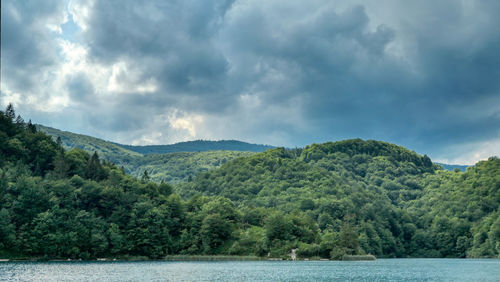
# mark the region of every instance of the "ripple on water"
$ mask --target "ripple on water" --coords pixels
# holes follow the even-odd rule
[[[449,281],[465,280],[470,281],[500,281],[500,260],[496,259],[380,259],[376,261],[343,262],[333,261],[259,261],[233,262],[229,261],[217,262],[180,262],[158,261],[130,262],[0,262],[0,281],[6,281],[145,281],[157,280],[170,281],[329,281],[333,280],[352,281],[428,281],[432,280]]]

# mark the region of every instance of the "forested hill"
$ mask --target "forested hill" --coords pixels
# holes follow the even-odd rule
[[[194,141],[181,142],[169,145],[158,145],[138,146],[117,144],[117,145],[129,150],[143,154],[163,154],[177,152],[192,152],[215,151],[221,150],[232,151],[258,152],[262,152],[268,149],[274,148],[273,146],[247,143],[242,141],[232,140],[209,141],[205,140],[196,140]]]
[[[159,146],[127,146],[84,135],[59,130],[41,125],[37,125],[38,129],[52,136],[54,140],[60,139],[62,146],[67,149],[71,149],[76,148],[81,149],[91,154],[97,152],[101,158],[124,168],[125,171],[136,177],[140,177],[146,171],[151,179],[156,182],[164,181],[170,183],[178,183],[187,181],[200,172],[205,172],[218,166],[232,159],[253,154],[252,150],[262,149],[266,146],[252,144],[236,141],[198,141],[179,143],[171,145]],[[161,154],[150,154],[154,151],[169,151],[169,153]],[[234,151],[220,150],[213,151],[217,148],[235,149]]]
[[[302,149],[287,150],[279,148],[232,161],[219,168],[200,175],[192,182],[177,186],[177,191],[187,198],[199,195],[221,195],[246,207],[247,219],[250,225],[266,227],[265,222],[270,209],[281,211],[272,217],[270,224],[281,227],[280,231],[272,234],[277,249],[313,230],[298,230],[293,226],[311,219],[319,229],[317,235],[322,237],[318,246],[315,239],[300,239],[299,251],[311,254],[324,252],[324,248],[330,248],[332,257],[359,247],[364,251],[378,256],[455,257],[499,256],[500,250],[500,161],[497,157],[481,162],[464,173],[459,171],[447,171],[432,163],[428,157],[419,155],[402,147],[383,142],[356,139],[332,143],[315,144]],[[327,247],[329,240],[341,239],[345,232],[351,232],[356,240],[346,243],[351,239],[343,238],[345,244],[352,246],[340,250],[333,246]],[[298,220],[290,215],[302,215]]]
[[[60,138],[61,144],[64,148],[69,149],[78,148],[90,153],[97,152],[101,157],[118,164],[123,159],[135,156],[142,156],[138,153],[124,148],[117,144],[97,138],[81,134],[78,134],[66,131],[62,131],[57,129],[40,125],[36,125],[37,130],[44,132],[53,137],[55,139]]]
[[[74,148],[79,148],[88,151],[97,151],[104,155],[112,155],[116,154],[129,155],[134,155],[134,153],[145,154],[163,154],[179,152],[194,152],[217,151],[221,150],[230,151],[257,152],[262,152],[268,149],[274,148],[273,146],[247,143],[235,140],[223,140],[217,141],[199,140],[182,142],[166,145],[151,145],[143,146],[125,145],[108,141],[85,135],[64,131],[41,125],[37,125],[38,129],[56,138],[61,137],[63,146],[69,149]]]
[[[266,145],[261,145],[232,140],[212,141],[205,141],[201,140],[184,142],[168,145],[134,146],[120,144],[85,135],[60,130],[36,124],[37,129],[51,135],[54,139],[61,138],[62,146],[67,149],[78,148],[90,153],[96,152],[104,159],[124,167],[126,172],[138,177],[143,174],[146,169],[150,175],[152,180],[157,182],[164,181],[171,183],[186,182],[198,173],[207,171],[237,157],[248,156],[256,152],[261,152],[274,147]],[[440,164],[444,169],[451,170],[458,168],[464,172],[467,166]],[[334,148],[338,150],[343,148]]]
[[[320,258],[341,259],[346,255],[369,253],[381,257],[500,257],[500,159],[493,157],[468,168],[466,172],[442,170],[427,157],[393,144],[377,141],[358,139],[310,145],[302,149],[277,148],[221,162],[220,167],[198,174],[192,181],[174,186],[150,182],[150,175],[144,174],[138,179],[126,174],[123,169],[101,159],[97,153],[90,154],[77,148],[66,151],[58,142],[15,115],[11,105],[4,112],[0,111],[0,258],[90,259],[100,257],[123,258],[162,258],[171,254],[210,255],[246,255],[286,258],[292,249],[297,249],[298,258]]]
[[[426,173],[433,173],[440,167],[433,164],[429,157],[420,155],[403,147],[384,142],[369,140],[354,139],[344,141],[310,145],[302,149],[291,149],[277,148],[245,158],[236,159],[217,170],[200,175],[193,183],[183,186],[181,193],[192,193],[201,192],[205,194],[221,194],[235,200],[266,196],[271,201],[276,201],[276,195],[282,192],[287,193],[289,188],[308,186],[317,190],[327,186],[329,190],[345,185],[349,190],[354,186],[358,186],[367,180],[373,181],[380,186],[384,184],[399,187],[397,183],[384,183],[384,178],[394,180],[400,176],[405,179],[409,177],[420,176]],[[293,194],[302,193],[307,193],[311,191],[293,189]],[[402,179],[399,183],[405,183]]]

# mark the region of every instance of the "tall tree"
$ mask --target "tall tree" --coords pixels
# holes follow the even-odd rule
[[[5,112],[5,116],[6,116],[13,121],[14,121],[16,117],[14,108],[12,104],[10,102],[6,108]]]
[[[89,179],[96,180],[101,180],[105,177],[103,168],[100,161],[99,157],[96,151],[94,153],[89,160],[87,164],[85,172],[85,176]]]
[[[141,178],[141,181],[144,182],[148,182],[150,181],[150,177],[148,172],[146,171],[148,170],[144,170],[143,174]]]
[[[15,121],[16,124],[20,125],[24,125],[24,119],[19,115],[18,115]]]
[[[36,133],[37,130],[35,125],[33,125],[31,119],[29,119],[27,126],[28,131],[32,133]]]

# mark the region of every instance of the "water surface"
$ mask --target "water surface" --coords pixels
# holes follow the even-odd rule
[[[0,262],[0,281],[32,280],[39,281],[147,281],[155,280],[168,281],[330,281],[334,280],[345,281],[500,281],[500,260],[496,259],[380,259],[376,261],[343,262],[337,261],[255,261],[187,262],[152,261],[136,262]]]

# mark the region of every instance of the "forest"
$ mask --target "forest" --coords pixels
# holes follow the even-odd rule
[[[252,144],[236,141],[197,141],[183,142],[170,145],[138,146],[124,145],[81,134],[77,134],[40,125],[36,125],[38,130],[46,133],[56,139],[60,139],[63,147],[68,150],[76,148],[81,149],[91,154],[97,152],[102,160],[111,162],[118,166],[123,168],[126,173],[139,178],[146,170],[152,181],[157,182],[165,181],[171,184],[186,182],[199,173],[218,167],[228,161],[239,157],[246,156],[271,148],[271,146]]]
[[[273,148],[264,152],[239,156],[226,161],[216,168],[199,172],[183,183],[153,182],[146,169],[138,178],[127,173],[124,168],[78,148],[64,150],[61,138],[55,139],[37,129],[31,121],[25,122],[9,104],[5,111],[0,111],[0,257],[12,258],[61,259],[129,258],[134,257],[157,259],[170,255],[238,255],[279,258],[287,258],[291,249],[297,249],[298,258],[317,258],[342,259],[345,255],[372,254],[378,257],[500,257],[500,159],[492,157],[462,171],[447,171],[432,163],[430,158],[393,144],[378,141],[357,139],[311,145],[298,149]]]

